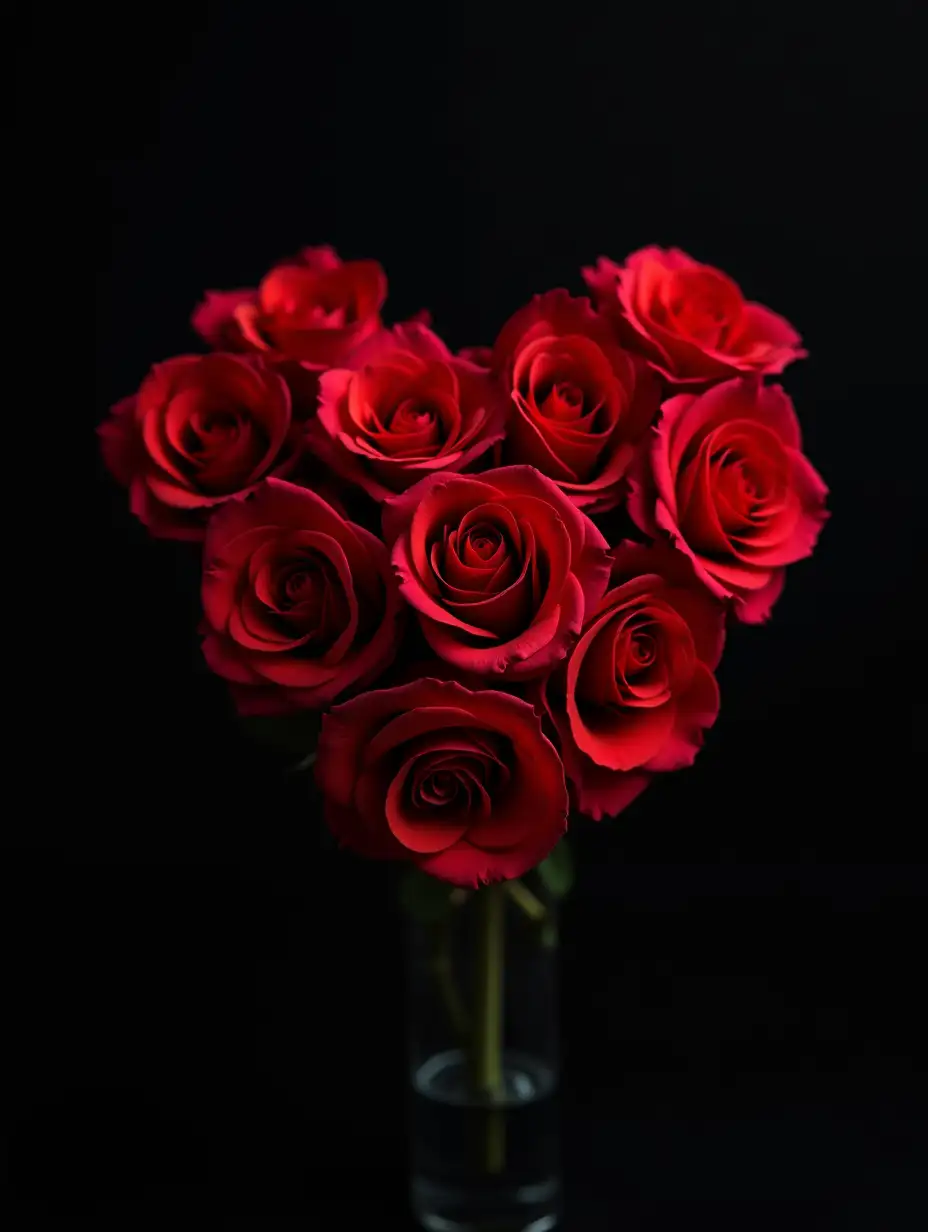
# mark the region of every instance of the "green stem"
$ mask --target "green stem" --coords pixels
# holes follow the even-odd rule
[[[503,883],[507,894],[529,920],[535,923],[540,923],[546,920],[548,913],[545,905],[540,898],[536,895],[520,880],[511,880]]]
[[[436,928],[433,938],[432,968],[451,1027],[460,1045],[464,1045],[467,1041],[469,1029],[466,1010],[455,978],[451,954],[450,922],[442,922]]]
[[[503,1170],[505,1154],[505,1120],[501,1105],[503,1094],[503,1024],[505,892],[501,884],[493,884],[482,889],[477,896],[478,930],[475,975],[475,1008],[472,1052],[473,1080],[476,1093],[487,1106],[484,1145],[484,1163],[487,1173],[499,1173]]]

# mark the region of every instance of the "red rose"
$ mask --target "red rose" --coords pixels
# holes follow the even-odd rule
[[[726,381],[699,395],[681,394],[666,401],[652,439],[636,465],[629,496],[629,512],[639,527],[651,535],[668,535],[672,543],[692,558],[699,578],[719,599],[734,600],[736,614],[745,622],[756,623],[766,619],[783,586],[785,566],[811,554],[827,514],[824,507],[827,488],[801,451],[800,431],[791,401],[779,385],[764,386],[757,377]]]
[[[653,246],[629,255],[624,267],[602,257],[595,267],[587,267],[582,271],[599,310],[612,319],[624,344],[643,353],[658,372],[674,385],[699,387],[741,373],[779,373],[791,362],[806,355],[799,336],[785,319],[759,304],[747,302],[736,284],[719,270],[699,263],[678,249],[663,250]]]
[[[326,823],[343,844],[368,857],[410,860],[428,873],[455,884],[469,886],[521,876],[547,856],[565,831],[568,805],[563,769],[556,750],[542,733],[540,719],[528,703],[502,692],[469,689],[457,683],[426,678],[398,687],[371,692],[339,706],[324,716],[317,753],[316,779],[325,797]]]
[[[380,328],[380,311],[386,296],[386,277],[379,264],[369,260],[342,262],[333,248],[327,247],[305,248],[299,255],[272,268],[255,291],[209,292],[193,314],[193,327],[212,346],[272,353],[320,369],[340,363],[359,342]]]
[[[247,499],[230,502],[211,519],[205,540],[202,597],[205,616],[203,652],[210,668],[231,682],[240,713],[282,713],[298,707],[323,707],[347,689],[369,685],[393,659],[399,640],[400,600],[385,547],[374,535],[344,518],[316,494],[287,482],[270,479]]]
[[[507,462],[530,464],[553,480],[577,506],[594,515],[615,508],[622,496],[622,479],[636,447],[656,413],[660,395],[659,383],[639,358],[630,356],[616,344],[606,323],[593,312],[587,299],[572,298],[566,291],[554,291],[534,298],[504,325],[493,351],[493,368],[500,374],[514,404],[503,455]]]
[[[342,477],[364,488],[376,500],[381,501],[436,471],[461,471],[504,435],[506,403],[497,384],[474,364],[452,356],[442,341],[423,325],[413,324],[376,334],[355,351],[348,367],[330,370],[321,377],[318,413],[309,430],[309,442],[315,453]]]
[[[129,488],[132,512],[158,537],[202,540],[208,515],[218,504],[246,491],[268,475],[288,473],[300,452],[301,433],[292,423],[290,394],[284,381],[259,359],[225,354],[173,358],[155,366],[136,394],[113,407],[111,417],[98,428],[105,462],[115,478]]]
[[[702,731],[714,723],[720,699],[713,672],[720,659],[724,641],[724,608],[701,587],[686,556],[662,544],[646,547],[625,540],[615,551],[610,589],[588,617],[576,648],[547,684],[542,697],[558,732],[566,774],[572,782],[577,809],[597,819],[618,814],[646,787],[653,773],[690,766],[702,742]]]
[[[563,658],[581,627],[585,615],[601,598],[608,580],[610,563],[605,539],[591,521],[576,508],[553,483],[529,466],[494,469],[476,477],[442,474],[429,477],[384,505],[384,530],[404,596],[418,612],[423,633],[436,655],[466,671],[521,679],[544,673]]]

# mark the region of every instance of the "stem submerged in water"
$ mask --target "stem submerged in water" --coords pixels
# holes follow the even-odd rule
[[[505,1123],[502,1105],[504,1092],[503,1075],[503,1002],[504,980],[505,916],[504,888],[500,883],[484,887],[477,895],[474,907],[478,913],[477,950],[475,957],[475,1008],[471,1058],[474,1089],[479,1098],[487,1105],[484,1144],[484,1165],[487,1172],[498,1173],[503,1170],[505,1159]]]

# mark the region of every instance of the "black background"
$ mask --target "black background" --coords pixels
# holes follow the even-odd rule
[[[194,633],[196,553],[146,537],[101,469],[93,429],[110,403],[134,389],[151,362],[196,346],[187,317],[205,287],[252,286],[271,263],[306,244],[333,243],[345,257],[376,256],[388,270],[391,320],[428,306],[451,345],[491,342],[502,320],[532,293],[560,284],[581,292],[580,265],[652,242],[678,246],[721,268],[799,327],[812,356],[786,373],[811,457],[830,486],[832,516],[814,558],[795,567],[769,627],[734,630],[721,670],[723,712],[695,769],[659,783],[619,820],[580,832],[581,877],[564,922],[565,1106],[570,1232],[684,1227],[910,1229],[925,1223],[926,1016],[922,1007],[928,854],[916,759],[924,755],[923,614],[914,585],[924,555],[925,387],[924,109],[912,6],[889,2],[859,18],[835,6],[734,5],[644,14],[635,6],[380,8],[229,4],[24,20],[17,32],[12,162],[23,229],[7,236],[11,264],[25,257],[31,273],[9,289],[22,335],[43,351],[28,394],[6,395],[28,488],[12,541],[28,528],[30,580],[7,578],[16,633],[8,644],[10,676],[26,668],[26,700],[10,711],[11,785],[3,855],[6,1187],[19,1223],[48,1218],[196,1220],[201,1227],[405,1228],[400,930],[385,870],[331,850],[301,782],[284,776],[237,729],[221,684],[203,670]]]

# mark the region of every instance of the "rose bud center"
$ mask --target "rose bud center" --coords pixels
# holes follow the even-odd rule
[[[629,646],[628,665],[631,669],[639,669],[649,666],[654,662],[656,655],[656,647],[654,638],[650,633],[638,629],[633,635]]]
[[[503,538],[498,528],[484,523],[469,529],[465,535],[464,557],[465,563],[469,560],[474,560],[485,563],[491,559],[503,545]]]
[[[313,305],[308,314],[308,323],[318,328],[335,329],[345,327],[345,312],[343,308],[328,309],[321,305]]]
[[[562,380],[554,383],[549,394],[541,402],[540,411],[546,418],[557,421],[568,421],[578,419],[584,412],[584,397],[583,390],[571,380]]]
[[[407,399],[398,406],[387,419],[387,427],[394,433],[415,433],[431,427],[441,417],[435,408],[426,403],[417,402],[411,399]]]
[[[710,347],[720,343],[724,331],[737,320],[741,312],[741,300],[738,290],[726,280],[708,271],[684,271],[670,280],[666,304],[668,313],[681,334]]]

